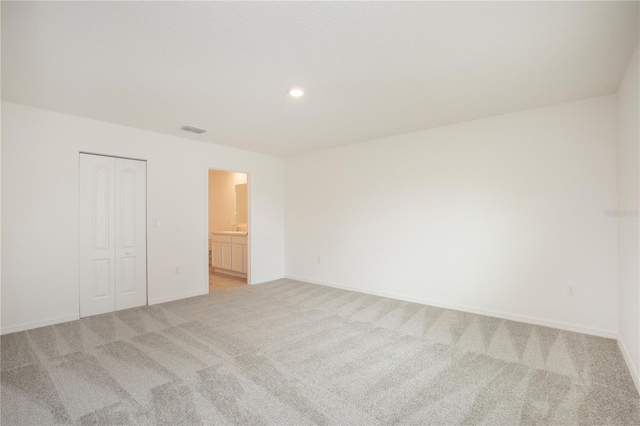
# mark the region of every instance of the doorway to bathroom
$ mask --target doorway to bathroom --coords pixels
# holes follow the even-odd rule
[[[208,250],[209,292],[222,290],[247,284],[249,271],[249,252],[248,175],[244,173],[213,169],[208,169]]]

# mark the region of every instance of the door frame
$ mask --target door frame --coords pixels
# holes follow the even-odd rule
[[[204,205],[205,217],[204,226],[205,230],[204,235],[204,241],[205,275],[204,286],[205,294],[209,294],[209,236],[210,232],[209,227],[209,170],[214,170],[228,172],[241,173],[247,175],[247,256],[248,260],[247,277],[247,284],[252,285],[251,277],[252,275],[252,239],[253,235],[252,214],[252,173],[241,170],[236,170],[218,166],[213,164],[207,164],[204,169],[205,189]]]
[[[78,151],[78,163],[77,170],[79,173],[80,167],[80,161],[81,155],[90,155],[137,161],[144,161],[146,165],[145,168],[145,220],[145,239],[144,243],[145,249],[145,268],[146,272],[145,287],[145,305],[141,306],[149,306],[149,270],[148,265],[149,261],[148,244],[149,227],[148,214],[148,186],[149,182],[148,175],[148,160],[145,159],[92,152],[84,151]],[[81,301],[80,292],[80,254],[78,251],[78,311],[80,314],[80,305]],[[80,195],[80,175],[78,175],[78,198]],[[80,238],[80,232],[78,232],[78,240],[77,245],[79,249],[81,243]],[[78,202],[78,215],[80,215],[80,206]]]

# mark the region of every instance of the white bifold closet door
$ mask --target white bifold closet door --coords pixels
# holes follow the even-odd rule
[[[146,162],[89,154],[80,154],[79,232],[80,266],[80,316],[85,317],[140,306],[147,304],[146,227]]]

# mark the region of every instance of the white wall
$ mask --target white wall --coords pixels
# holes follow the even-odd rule
[[[251,279],[253,283],[283,277],[283,160],[278,158],[47,111],[5,102],[2,106],[2,333],[78,317],[78,168],[80,151],[144,159],[148,160],[148,295],[150,304],[207,292],[207,167],[251,173]],[[173,274],[176,265],[181,266],[182,274]],[[161,227],[154,227],[156,218],[160,220]]]
[[[613,337],[617,331],[617,220],[604,216],[604,210],[616,208],[616,96],[611,95],[422,131],[285,159],[285,270],[287,276],[420,302],[522,320]],[[567,296],[567,284],[576,285],[577,295]]]
[[[618,206],[621,215],[618,219],[619,286],[619,344],[640,391],[640,236],[639,218],[633,214],[640,208],[640,174],[639,170],[640,156],[640,107],[639,103],[640,93],[639,83],[640,77],[639,54],[637,46],[618,91]]]

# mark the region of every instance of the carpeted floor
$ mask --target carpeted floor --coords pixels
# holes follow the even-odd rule
[[[238,287],[180,301],[118,312],[1,337],[1,424],[163,424],[170,425],[227,424],[301,425],[456,424],[514,425],[519,424],[640,424],[640,400],[615,341],[606,339],[281,279],[273,283]]]

